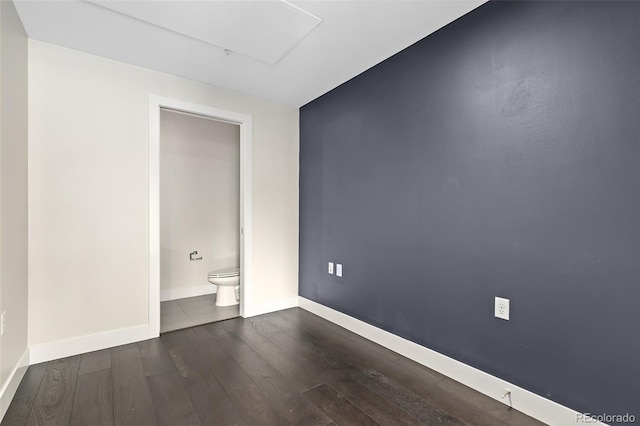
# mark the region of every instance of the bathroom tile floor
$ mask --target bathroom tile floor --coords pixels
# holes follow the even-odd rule
[[[216,294],[206,295],[161,302],[161,333],[209,323],[234,318],[239,316],[239,305],[223,307],[215,306]]]

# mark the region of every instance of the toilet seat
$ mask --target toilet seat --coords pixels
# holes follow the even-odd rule
[[[225,278],[236,277],[240,275],[240,271],[239,268],[235,267],[236,268],[228,268],[209,272],[207,277],[210,278]]]

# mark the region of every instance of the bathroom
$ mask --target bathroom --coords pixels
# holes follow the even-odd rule
[[[160,117],[160,288],[161,310],[160,332],[165,332],[231,318],[239,316],[240,230],[240,126],[230,123],[192,114],[161,108]]]

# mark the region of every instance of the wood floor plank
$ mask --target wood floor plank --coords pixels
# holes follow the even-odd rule
[[[288,420],[280,414],[277,408],[261,388],[249,377],[235,360],[229,356],[218,341],[202,327],[195,327],[189,337],[194,348],[201,347],[199,352],[201,364],[210,370],[221,385],[248,424],[269,424],[278,425],[289,424]]]
[[[214,374],[227,393],[230,393],[248,386],[255,384],[251,379],[237,363],[232,357],[227,354],[217,341],[210,349],[209,353],[201,354],[201,358],[202,364]]]
[[[2,425],[21,426],[25,424],[29,415],[32,406],[42,381],[47,367],[47,363],[40,363],[29,366],[3,419]]]
[[[446,377],[442,374],[417,363],[375,343],[363,337],[349,331],[337,325],[327,321],[311,313],[301,309],[288,309],[276,313],[270,320],[278,322],[281,325],[294,321],[300,325],[312,325],[313,329],[317,330],[314,326],[320,326],[323,331],[328,331],[338,336],[354,350],[360,354],[368,357],[371,361],[376,363],[379,369],[386,368],[405,372],[410,375],[431,383],[437,383]],[[310,328],[307,332],[312,332]]]
[[[148,385],[137,345],[131,344],[111,349],[112,363],[112,384],[113,390],[114,424],[123,426],[134,425],[158,425]]]
[[[48,363],[44,362],[45,363],[40,363],[29,366],[16,392],[15,398],[21,398],[27,396],[35,396],[41,385]]]
[[[25,425],[35,398],[35,395],[31,395],[18,398],[14,397],[1,423],[2,426],[21,426]]]
[[[189,341],[187,334],[192,329],[185,329],[166,334],[161,337],[176,368],[182,378],[195,377],[205,374],[209,371],[208,367],[203,361],[201,351],[196,347],[192,347]]]
[[[203,355],[206,359],[210,354],[214,356],[218,355],[222,355],[226,352],[221,348],[219,343],[207,330],[207,325],[196,327],[188,330],[188,339],[190,347],[197,348],[199,354]]]
[[[106,349],[83,354],[81,355],[79,375],[90,374],[102,370],[111,368],[111,349]]]
[[[31,425],[48,425],[69,424],[75,392],[80,360],[80,356],[75,356],[52,361],[48,363],[42,382],[32,406],[26,424]]]
[[[478,392],[462,384],[448,378],[438,383],[438,387],[444,390],[449,394],[455,395],[467,401],[477,407],[488,412],[493,415],[510,424],[521,426],[539,426],[540,422],[516,410],[510,409],[509,405],[497,403],[489,397]]]
[[[191,379],[211,373],[222,389],[232,402],[246,424],[285,424],[289,423],[275,408],[267,396],[226,352],[219,343],[202,325],[201,326],[170,333],[171,336],[163,335],[169,337],[165,342],[181,376],[185,379]]]
[[[279,330],[269,330],[267,335],[268,339],[285,353],[291,357],[297,359],[299,364],[310,374],[314,375],[316,384],[326,383],[343,378],[346,371],[346,367],[337,363],[330,362],[321,356],[323,351],[314,346],[312,347],[308,345],[302,344],[291,336]],[[262,321],[265,321],[263,317]]]
[[[323,319],[307,313],[294,315],[297,320],[292,320],[291,312],[287,312],[268,319],[287,331],[293,336],[297,336],[320,348],[330,347],[335,350],[324,354],[337,357],[338,360],[345,360],[350,366],[350,374],[376,392],[389,399],[414,416],[424,421],[434,422],[438,421],[453,424],[464,422],[480,426],[505,426],[509,424],[488,411],[479,408],[462,398],[444,391],[433,382],[402,368],[394,367],[375,354],[375,347],[370,347],[368,351],[364,351],[348,339],[349,335],[342,332],[335,333]]]
[[[145,377],[140,375],[112,375],[113,387],[114,424],[123,426],[132,425],[157,425],[157,423],[149,389]]]
[[[354,370],[350,376],[383,398],[394,404],[423,424],[434,425],[442,425],[459,426],[467,424],[462,420],[449,414],[438,405],[433,403],[430,399],[425,398],[421,395],[414,392],[401,384],[390,379],[375,370],[368,369],[364,370]],[[480,415],[471,424],[475,425],[480,424],[484,424],[485,419]],[[455,415],[460,414],[460,409],[452,410]],[[499,425],[499,421],[492,424]]]
[[[290,424],[272,405],[267,396],[255,384],[251,384],[233,391],[228,394],[243,417],[246,423],[250,425],[280,426]]]
[[[347,398],[355,405],[372,418],[381,424],[386,426],[417,425],[421,423],[392,402],[371,390],[356,380],[351,377],[346,377],[330,384],[334,389]]]
[[[333,388],[326,384],[322,384],[303,393],[308,397],[337,424],[354,425],[380,425],[374,420],[348,400]]]
[[[209,370],[204,373],[181,378],[184,386],[195,408],[203,423],[207,425],[236,426],[246,425],[247,424],[230,398],[226,393],[215,377]]]
[[[291,424],[320,425],[325,425],[331,420],[305,397],[292,387],[290,382],[249,346],[236,335],[232,334],[221,324],[210,324],[206,328],[218,341],[224,349],[240,366],[245,372],[265,393],[275,404],[281,413]]]
[[[155,338],[136,343],[142,360],[144,370],[146,375],[150,376],[171,371],[175,371],[175,366],[169,353],[163,342],[160,338]]]
[[[160,337],[167,348],[184,347],[189,346],[189,340],[187,334],[192,329],[188,329],[178,330],[166,333],[162,333]]]
[[[320,384],[326,381],[320,375],[314,373],[314,366],[297,357],[293,354],[285,352],[251,326],[248,321],[229,320],[222,323],[228,330],[236,335],[262,356],[269,364],[289,380],[292,386],[299,391],[303,391]]]
[[[275,313],[271,319],[281,325],[294,321],[298,324],[312,324],[332,333],[340,338],[342,342],[346,343],[350,349],[365,357],[372,362],[375,363],[377,368],[388,373],[393,371],[395,375],[404,375],[414,377],[423,381],[431,383],[438,383],[446,377],[442,374],[432,370],[358,335],[314,315],[301,309],[289,309]]]
[[[207,339],[212,339],[207,331],[204,336],[201,332],[191,329],[164,334],[161,337],[170,354],[190,398],[200,417],[205,424],[217,425],[246,425],[245,421],[232,401],[208,367],[203,358],[207,352],[202,350],[203,346],[207,344]],[[195,341],[200,342],[195,345],[191,343]]]
[[[342,347],[341,342],[335,342],[330,339],[334,335],[328,335],[325,340],[297,329],[289,329],[289,325],[285,328],[281,323],[282,328],[288,330],[295,339],[298,345],[307,348],[307,351],[314,352],[330,364],[383,398],[388,400],[422,423],[431,424],[461,424],[463,423],[449,416],[427,400],[396,382],[388,378],[368,365],[364,359],[358,357]],[[273,336],[278,336],[274,332]]]
[[[203,424],[200,419],[192,403],[177,371],[173,368],[172,370],[150,376],[147,378],[159,426],[164,426],[187,425],[198,426]]]
[[[133,375],[144,374],[144,370],[139,350],[136,343],[133,343],[112,348],[111,353],[111,367],[113,376],[122,375]]]
[[[88,425],[97,426],[110,426],[114,424],[113,413],[113,409],[111,373],[110,369],[101,369],[91,373],[79,375],[77,385],[70,424],[73,426],[84,426]]]
[[[322,383],[330,383],[340,379],[351,373],[355,367],[336,355],[336,348],[327,347],[323,347],[316,337],[310,334],[299,330],[295,333],[288,331],[269,334],[269,339],[285,351],[292,354],[301,359],[317,374],[324,379]]]
[[[464,421],[448,413],[443,407],[455,408],[454,413],[460,411],[459,407],[466,408],[463,412],[469,418],[474,418],[475,422],[485,424],[499,424],[499,420],[488,414],[480,411],[474,412],[473,407],[464,401],[457,401],[456,405],[450,403],[443,406],[441,401],[434,401],[434,395],[443,393],[437,390],[437,385],[421,377],[417,377],[404,370],[389,366],[388,362],[372,356],[370,352],[361,352],[341,336],[323,328],[325,322],[306,324],[270,317],[269,320],[296,337],[301,344],[317,351],[320,355],[333,365],[339,366],[351,377],[390,401],[421,422],[431,424],[462,425]],[[414,391],[409,385],[416,387],[423,393]],[[382,371],[377,371],[374,366]],[[376,350],[372,347],[370,351]]]
[[[280,331],[279,329],[273,326],[264,320],[269,316],[267,315],[262,315],[260,316],[253,317],[246,319],[247,322],[262,334],[266,336],[272,333],[276,333]]]

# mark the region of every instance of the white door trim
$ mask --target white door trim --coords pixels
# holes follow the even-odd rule
[[[252,311],[251,287],[252,281],[252,188],[252,116],[154,95],[150,95],[149,104],[149,303],[148,310],[149,338],[159,337],[160,329],[160,191],[160,109],[164,108],[203,116],[240,125],[240,264],[241,272],[240,289],[241,293],[240,308],[240,315],[244,316]]]

